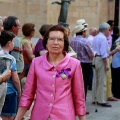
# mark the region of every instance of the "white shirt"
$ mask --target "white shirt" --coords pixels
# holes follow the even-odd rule
[[[98,32],[100,33],[94,37],[93,43],[92,47],[95,52],[96,50],[97,55],[101,55],[102,58],[107,58],[108,56],[108,42],[106,37],[102,32]]]
[[[94,36],[90,35],[89,35],[87,39],[87,41],[90,45],[92,48]]]

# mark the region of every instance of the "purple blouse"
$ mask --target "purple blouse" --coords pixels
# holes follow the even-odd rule
[[[45,50],[43,44],[42,45],[43,39],[40,38],[37,43],[35,47],[34,52],[35,57],[41,56],[40,55],[40,51]]]

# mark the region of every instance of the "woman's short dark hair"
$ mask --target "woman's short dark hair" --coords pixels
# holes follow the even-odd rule
[[[1,31],[0,39],[0,43],[3,48],[8,42],[8,41],[12,41],[15,36],[12,32],[7,31],[3,30],[4,31]]]
[[[30,36],[33,31],[35,31],[34,26],[35,28],[35,24],[31,23],[25,23],[22,27],[22,31],[24,36]]]
[[[111,27],[113,25],[114,21],[115,20],[108,20],[107,22]]]
[[[49,29],[50,28],[54,25],[45,24],[44,25],[43,24],[39,30],[39,32],[43,37],[45,34]]]
[[[55,25],[49,29],[44,36],[43,43],[44,48],[46,49],[46,45],[49,37],[49,33],[53,31],[59,31],[63,33],[64,35],[64,49],[63,50],[67,52],[69,47],[69,42],[68,38],[67,31],[65,28],[60,25]]]

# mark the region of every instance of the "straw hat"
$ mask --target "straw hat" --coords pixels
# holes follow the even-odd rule
[[[77,25],[83,24],[81,25],[87,26],[88,25],[84,19],[80,19],[78,20],[77,21]]]
[[[85,25],[80,24],[81,25],[77,25],[74,29],[74,33],[78,33],[84,31],[88,30],[87,29],[87,28],[83,26]]]

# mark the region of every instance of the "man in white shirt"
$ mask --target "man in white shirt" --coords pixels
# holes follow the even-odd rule
[[[87,41],[90,45],[92,47],[94,37],[97,35],[97,28],[93,28],[95,27],[89,29],[89,35],[87,39]]]
[[[92,49],[93,40],[94,38],[97,34],[97,28],[93,27],[89,29],[89,35],[87,39],[87,42],[90,46]],[[91,64],[90,73],[90,77],[88,81],[88,89],[91,90],[92,90],[92,83],[93,75],[92,62]]]

